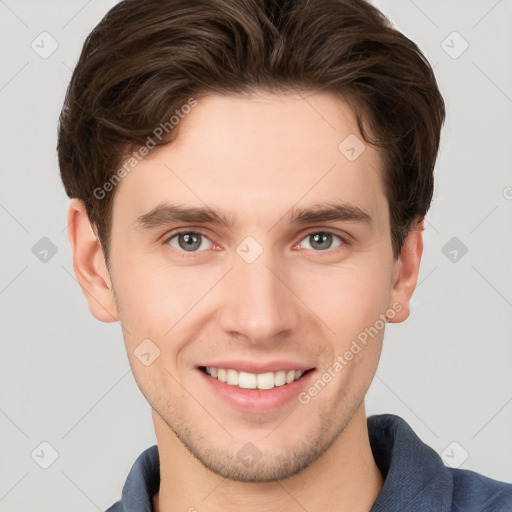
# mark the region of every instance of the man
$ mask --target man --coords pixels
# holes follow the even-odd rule
[[[61,118],[58,149],[62,178],[71,203],[68,217],[74,269],[94,317],[105,322],[120,321],[133,376],[151,406],[157,442],[137,459],[124,486],[122,498],[109,511],[367,511],[512,511],[512,486],[466,470],[448,469],[399,416],[386,415],[365,418],[364,399],[378,365],[386,322],[403,322],[407,318],[422,255],[422,223],[432,200],[434,167],[446,110],[432,70],[416,45],[392,27],[378,10],[364,0],[149,0],[125,0],[114,7],[88,37],[70,84]]]

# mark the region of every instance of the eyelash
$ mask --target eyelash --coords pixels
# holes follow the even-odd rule
[[[205,251],[185,251],[177,249],[168,245],[171,240],[181,234],[194,234],[202,236],[211,242],[206,234],[200,231],[187,229],[174,232],[168,236],[165,237],[164,244],[174,253],[179,257],[186,258]],[[341,244],[335,248],[323,250],[306,249],[306,250],[318,253],[326,253],[331,254],[339,251],[349,244],[346,238],[332,231],[319,229],[315,229],[307,233],[300,239],[299,243],[310,236],[316,234],[327,234],[340,239],[341,240]]]

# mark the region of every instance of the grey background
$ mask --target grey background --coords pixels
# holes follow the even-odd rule
[[[74,275],[65,226],[68,201],[60,181],[56,157],[56,125],[68,81],[86,35],[114,2],[102,0],[58,1],[0,0],[0,171],[0,221],[2,237],[0,267],[1,390],[0,413],[1,450],[0,511],[102,511],[119,498],[125,478],[136,457],[155,441],[149,407],[131,376],[119,324],[101,324],[91,315]],[[381,0],[375,2],[407,36],[417,42],[434,66],[447,106],[447,116],[436,174],[436,196],[424,231],[425,249],[418,288],[412,302],[412,315],[406,323],[388,326],[381,363],[366,401],[368,414],[390,412],[404,417],[426,443],[458,465],[512,483],[512,265],[512,141],[512,0],[469,1]],[[41,32],[46,31],[59,43],[55,53],[42,59],[40,52],[50,52],[52,41]],[[46,470],[39,465],[51,462],[51,448],[41,442],[49,443],[59,456]],[[47,242],[46,236],[55,247],[41,262]],[[470,47],[459,56],[466,40]]]

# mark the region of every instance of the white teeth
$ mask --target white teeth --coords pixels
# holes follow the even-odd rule
[[[297,370],[270,372],[260,374],[256,374],[245,372],[238,372],[233,369],[226,369],[210,367],[206,367],[206,373],[212,377],[217,379],[222,382],[233,386],[237,386],[244,389],[253,389],[268,390],[280,386],[291,383],[300,378],[305,372],[301,370]]]
[[[249,389],[255,389],[257,386],[257,376],[258,375],[245,372],[240,372],[239,375],[239,380],[238,385],[240,388]]]
[[[286,372],[284,371],[279,371],[275,373],[275,386],[281,386],[285,384],[286,384]]]
[[[230,385],[236,386],[239,385],[239,376],[238,372],[232,369],[228,369],[227,372],[227,376],[226,383]]]
[[[269,373],[259,374],[257,376],[257,385],[258,389],[271,389],[274,387],[275,377],[273,372],[267,372]]]

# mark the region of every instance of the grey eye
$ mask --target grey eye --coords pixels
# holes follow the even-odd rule
[[[333,233],[325,232],[318,232],[314,233],[311,233],[304,238],[303,241],[306,240],[309,244],[310,247],[305,247],[320,251],[325,250],[332,248],[334,238],[336,238],[342,242],[338,244],[339,246],[343,242],[341,238]]]
[[[209,240],[205,236],[200,233],[192,232],[180,232],[172,236],[169,240],[169,244],[176,249],[181,250],[188,252],[195,252],[202,247],[204,249],[209,247],[204,247],[205,240]]]

